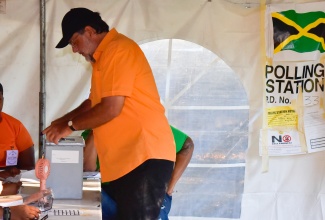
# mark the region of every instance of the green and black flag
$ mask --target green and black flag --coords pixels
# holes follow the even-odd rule
[[[293,10],[287,10],[289,11],[275,12],[272,13],[273,30],[274,54],[286,50],[290,50],[299,53],[312,52],[317,50],[321,53],[325,52],[325,12],[321,11],[317,11],[304,13],[298,13]]]

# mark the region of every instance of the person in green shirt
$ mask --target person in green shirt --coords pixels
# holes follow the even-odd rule
[[[168,220],[168,214],[171,208],[172,196],[175,186],[178,181],[188,165],[191,159],[194,149],[194,144],[192,140],[188,135],[176,128],[170,125],[174,137],[176,149],[176,159],[174,168],[167,188],[166,193],[162,207],[160,212],[159,219],[164,220]],[[82,134],[85,141],[84,156],[84,171],[99,171],[100,169],[96,150],[93,139],[92,130],[85,130]],[[102,190],[101,195],[102,193],[102,220],[111,220],[116,219],[116,206],[114,200],[111,198]],[[107,183],[101,183],[104,184],[109,184]]]

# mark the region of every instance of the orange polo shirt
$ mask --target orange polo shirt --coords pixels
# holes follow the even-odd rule
[[[95,63],[93,63],[93,68],[90,98],[93,106],[100,102],[102,97],[117,96],[125,96],[124,106],[120,115],[103,125],[94,129],[94,137],[99,159],[101,166],[101,174],[102,182],[107,182],[120,178],[131,171],[144,162],[149,159],[162,159],[174,161],[176,156],[174,139],[170,128],[167,119],[164,114],[164,108],[161,104],[158,92],[152,72],[147,60],[139,46],[132,40],[112,29],[107,34],[94,53]]]
[[[6,167],[6,150],[18,150],[18,152],[21,152],[27,149],[32,146],[33,146],[33,142],[31,137],[29,133],[22,123],[20,121],[13,117],[3,112],[0,112],[1,116],[2,116],[2,120],[0,123],[0,167]]]

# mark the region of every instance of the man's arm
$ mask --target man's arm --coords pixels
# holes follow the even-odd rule
[[[168,186],[167,193],[167,194],[172,195],[174,188],[177,182],[185,170],[191,159],[194,149],[194,144],[191,138],[189,136],[184,143],[181,150],[177,153],[176,157],[175,166],[171,176],[171,179]]]
[[[83,130],[93,128],[95,128],[104,124],[110,121],[116,117],[120,114],[124,105],[125,96],[109,96],[109,97],[105,97],[101,99],[101,102],[96,105],[88,111],[87,111],[72,118],[74,128],[77,130]]]
[[[95,171],[96,171],[97,167],[96,160],[97,162],[97,153],[96,149],[94,145],[94,140],[93,133],[91,130],[88,136],[85,141],[84,153],[84,157],[83,166],[84,171],[90,171],[88,172]]]
[[[62,137],[65,137],[72,133],[72,131],[67,124],[68,121],[71,120],[73,121],[73,127],[77,130],[83,130],[97,127],[106,123],[118,116],[121,112],[124,104],[125,96],[111,96],[109,97],[105,97],[101,99],[101,102],[96,105],[88,110],[82,112],[78,114],[75,110],[62,117],[59,119],[52,122],[50,126],[45,129],[42,133],[46,135],[46,139],[57,144]]]
[[[2,196],[15,195],[19,193],[19,190],[22,184],[22,182],[18,181],[20,182],[12,183],[10,182],[6,183],[2,183],[3,190],[2,191],[0,195]]]
[[[84,100],[79,106],[70,112],[59,118],[51,122],[51,123],[52,124],[42,131],[42,134],[46,135],[47,140],[48,140],[57,144],[60,139],[61,138],[67,136],[71,133],[72,133],[71,128],[67,127],[68,121],[72,118],[77,116],[78,115],[91,109],[91,100],[89,99]]]
[[[30,170],[35,169],[35,159],[34,146],[32,146],[19,153],[18,158],[17,168],[21,170]]]
[[[73,118],[82,113],[89,110],[91,107],[91,101],[90,99],[86,99],[86,100],[82,102],[79,106],[70,112],[59,118],[53,121],[52,123],[59,123],[66,122],[66,123],[72,118]]]

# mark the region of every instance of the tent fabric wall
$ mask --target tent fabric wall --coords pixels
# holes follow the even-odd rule
[[[324,161],[325,153],[321,152],[313,154],[270,158],[268,172],[262,173],[262,161],[258,154],[259,131],[262,127],[263,85],[263,60],[261,35],[260,12],[260,7],[245,8],[241,5],[222,0],[166,0],[162,1],[144,0],[111,0],[107,1],[93,0],[47,0],[46,5],[46,47],[47,51],[46,100],[46,119],[47,125],[54,119],[74,108],[84,99],[88,96],[91,68],[81,55],[72,54],[70,47],[59,50],[53,48],[62,36],[60,25],[62,17],[71,7],[86,7],[99,12],[111,27],[116,27],[118,31],[128,36],[139,43],[168,38],[182,39],[201,45],[215,53],[222,59],[237,73],[241,80],[248,96],[250,111],[249,134],[249,143],[246,158],[246,165],[245,186],[242,203],[241,219],[246,220],[312,220],[325,219],[324,194]],[[1,52],[0,63],[1,67],[0,80],[4,87],[5,102],[3,111],[9,113],[22,121],[31,133],[37,150],[38,146],[39,62],[39,0],[11,0],[6,2],[6,12],[0,15],[0,44]],[[281,3],[290,2],[277,0],[267,3]],[[314,1],[290,1],[299,3]]]
[[[39,31],[39,7],[37,1],[30,1],[29,5],[24,1],[14,1],[6,3],[6,14],[0,13],[0,46],[1,50],[0,63],[1,70],[0,75],[0,81],[3,85],[4,89],[4,102],[3,111],[9,113],[15,117],[19,118],[26,126],[31,134],[35,143],[38,144],[38,106],[39,102],[38,98],[39,84],[39,47],[40,36]]]

